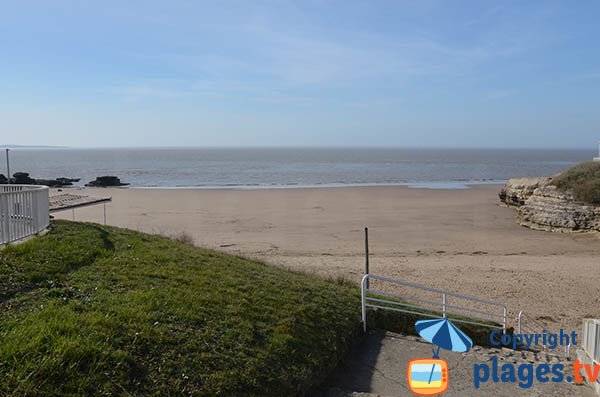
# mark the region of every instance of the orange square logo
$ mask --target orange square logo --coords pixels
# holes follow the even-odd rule
[[[408,362],[407,371],[407,375],[408,385],[411,391],[415,394],[425,396],[437,395],[445,392],[448,387],[448,365],[446,361],[441,359],[414,359]]]

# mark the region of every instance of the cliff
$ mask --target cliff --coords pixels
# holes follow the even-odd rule
[[[572,190],[562,190],[552,184],[552,178],[530,178],[512,179],[508,181],[499,194],[501,200],[505,205],[516,208],[517,214],[517,221],[522,225],[536,230],[559,231],[600,231],[600,205],[586,203],[575,200]]]
[[[542,186],[546,186],[550,182],[551,178],[547,177],[542,177],[540,178],[528,178],[510,179],[505,185],[499,194],[500,200],[508,206],[519,207],[525,204],[528,198],[531,197],[536,189]]]

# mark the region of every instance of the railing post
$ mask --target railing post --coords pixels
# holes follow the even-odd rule
[[[503,308],[503,334],[505,334],[507,329],[507,308],[505,305]]]
[[[38,205],[38,199],[39,193],[35,191],[32,191],[29,196],[30,204],[29,210],[30,224],[31,231],[35,234],[40,231],[40,223]]]
[[[446,318],[446,293],[443,293],[442,297],[443,313],[443,318]]]
[[[0,206],[3,210],[3,227],[4,231],[3,236],[3,243],[7,243],[11,241],[10,215],[9,200],[9,195],[5,194],[0,197]]]
[[[8,195],[4,194],[0,196],[0,210],[2,225],[2,244],[6,243],[10,241],[9,232],[9,226],[8,203]]]
[[[521,311],[518,313],[517,326],[518,334],[522,334],[522,326],[521,324],[523,311]]]
[[[547,349],[547,332],[548,332],[544,327],[542,333],[543,337],[542,340],[544,341],[543,346],[545,352]]]
[[[368,231],[368,227],[364,227],[365,257],[365,275],[367,275],[370,273],[369,266],[369,252]],[[367,278],[366,286],[368,290],[369,287],[369,280]]]
[[[361,283],[361,296],[362,314],[363,330],[366,334],[367,330],[367,323],[366,302],[366,283],[367,285],[369,275],[367,274],[362,278]]]

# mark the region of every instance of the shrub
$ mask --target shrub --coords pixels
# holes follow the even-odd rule
[[[190,233],[186,231],[182,231],[170,237],[174,240],[178,242],[186,244],[192,245],[196,244],[194,239]]]
[[[571,190],[575,200],[585,203],[594,204],[600,204],[600,162],[589,161],[577,165],[564,171],[553,179],[551,184],[564,191]]]

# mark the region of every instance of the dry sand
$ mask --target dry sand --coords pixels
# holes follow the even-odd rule
[[[600,240],[596,234],[536,232],[516,224],[514,210],[499,206],[498,185],[486,185],[467,190],[432,190],[401,187],[366,187],[314,189],[228,190],[175,189],[85,189],[84,193],[96,196],[112,196],[113,202],[107,205],[108,223],[152,233],[175,234],[184,231],[192,235],[198,245],[260,259],[277,265],[327,276],[344,276],[358,283],[363,271],[363,227],[370,227],[371,272],[505,303],[509,309],[509,318],[514,325],[518,310],[524,310],[554,327],[563,326],[580,332],[582,317],[600,317]],[[102,206],[77,209],[76,220],[102,222]],[[71,219],[71,211],[56,214],[58,218]]]

